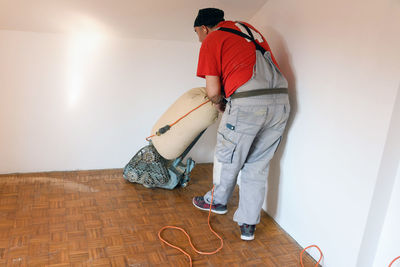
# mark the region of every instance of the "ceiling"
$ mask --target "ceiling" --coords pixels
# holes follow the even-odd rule
[[[225,19],[249,21],[268,0],[252,0],[248,1],[238,0],[148,0],[144,1],[132,0],[0,0],[0,30],[27,31],[35,32],[58,33],[94,32],[99,34],[129,38],[173,40],[197,42],[197,37],[193,30],[193,23],[199,8],[216,7],[225,10]]]

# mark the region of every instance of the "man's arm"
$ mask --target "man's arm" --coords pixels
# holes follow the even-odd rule
[[[215,104],[217,109],[221,112],[223,112],[225,108],[225,104],[223,102],[223,97],[221,94],[221,85],[220,78],[217,76],[213,76],[207,75],[205,76],[206,80],[206,92],[208,97],[211,101],[211,102]]]

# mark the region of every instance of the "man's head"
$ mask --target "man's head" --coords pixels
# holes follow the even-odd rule
[[[205,9],[200,9],[196,18],[194,22],[194,28],[199,38],[199,41],[202,42],[205,38],[219,22],[224,21],[224,11],[214,8],[203,8]]]

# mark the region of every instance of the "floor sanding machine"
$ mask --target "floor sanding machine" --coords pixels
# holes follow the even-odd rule
[[[181,96],[161,117],[154,126],[152,130],[152,135],[145,139],[150,143],[138,151],[125,167],[123,173],[123,177],[128,181],[134,183],[138,183],[148,188],[156,188],[173,189],[176,187],[186,187],[190,179],[190,174],[195,165],[195,161],[190,157],[186,159],[186,163],[184,163],[184,159],[205,131],[207,127],[216,121],[218,117],[218,111],[207,98],[205,88],[201,87],[191,89]]]

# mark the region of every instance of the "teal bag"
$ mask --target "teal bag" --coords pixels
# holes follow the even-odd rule
[[[157,187],[167,189],[173,189],[178,186],[181,187],[186,187],[190,179],[190,174],[195,165],[195,161],[189,157],[186,161],[186,166],[183,162],[184,158],[205,131],[204,129],[196,138],[182,154],[182,155],[174,160],[167,160],[160,155],[150,141],[149,144],[138,151],[125,167],[123,171],[123,177],[128,181],[134,183],[138,183],[148,188],[155,188]]]

